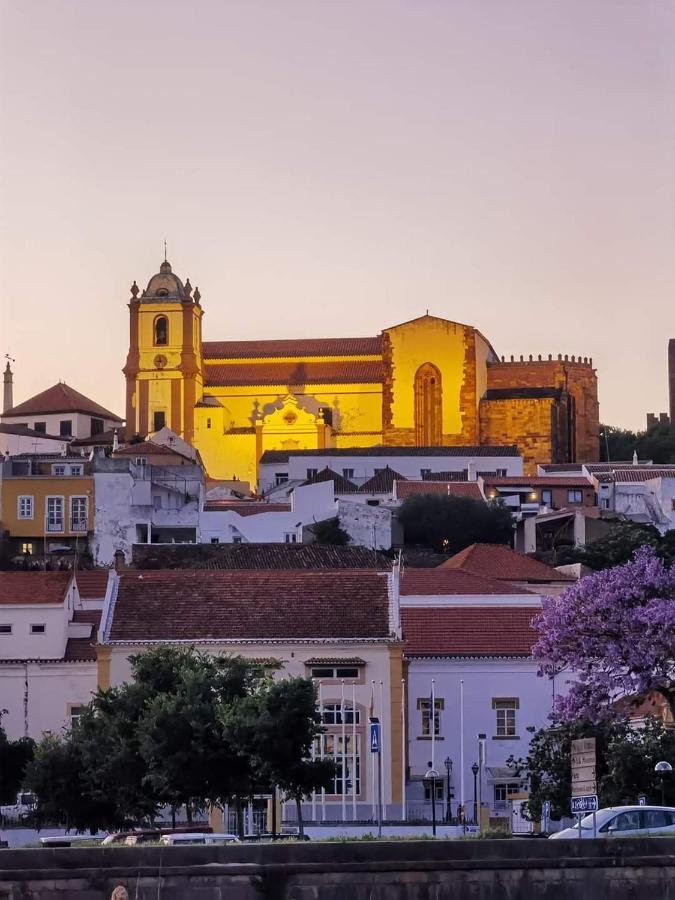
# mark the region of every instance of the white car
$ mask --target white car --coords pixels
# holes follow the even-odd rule
[[[596,814],[596,822],[597,838],[615,837],[675,835],[675,808],[669,807],[634,805],[636,806],[621,806],[599,809]],[[592,839],[594,835],[593,830],[593,815],[589,814],[580,821],[581,829],[576,825],[551,835],[549,839]]]
[[[238,843],[239,839],[236,835],[224,833],[209,833],[196,832],[192,833],[173,833],[163,835],[160,839],[160,844],[170,846],[199,845],[214,845],[230,843]]]

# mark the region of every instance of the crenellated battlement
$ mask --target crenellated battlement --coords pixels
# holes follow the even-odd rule
[[[558,353],[557,357],[549,353],[547,358],[540,354],[535,358],[531,353],[528,358],[521,354],[518,359],[512,354],[508,360],[504,355],[496,362],[488,363],[488,365],[515,364],[545,363],[558,362],[566,363],[593,368],[593,361],[592,357],[585,357]]]

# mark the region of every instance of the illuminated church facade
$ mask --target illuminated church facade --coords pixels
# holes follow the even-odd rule
[[[384,329],[378,335],[367,337],[302,338],[297,340],[203,341],[202,332],[203,310],[199,290],[175,275],[166,260],[142,292],[134,281],[131,289],[129,350],[125,366],[127,434],[147,435],[166,425],[199,450],[210,478],[257,481],[257,465],[263,451],[385,445],[401,447],[516,445],[524,458],[526,471],[533,472],[536,464],[597,460],[599,423],[596,374],[591,359],[564,355],[504,360],[477,328],[428,315]]]

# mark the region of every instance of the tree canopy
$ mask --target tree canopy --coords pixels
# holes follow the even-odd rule
[[[675,531],[671,530],[662,535],[654,526],[626,521],[615,523],[606,535],[582,546],[561,548],[556,557],[556,564],[580,563],[596,571],[626,563],[632,559],[636,551],[644,546],[652,547],[657,556],[669,564],[675,563]]]
[[[36,745],[32,739],[26,737],[15,740],[9,740],[1,722],[2,716],[6,711],[0,710],[0,804],[11,804],[15,802],[17,794],[23,786],[24,773],[28,764],[33,757]]]
[[[314,684],[305,678],[274,682],[264,667],[237,657],[211,656],[194,650],[164,646],[131,658],[132,681],[96,694],[75,725],[62,736],[47,735],[39,744],[25,779],[38,798],[38,817],[43,821],[61,822],[79,829],[111,829],[154,819],[160,807],[185,807],[190,820],[192,810],[229,802],[240,808],[257,790],[269,790],[272,782],[286,788],[294,798],[299,794],[290,787],[296,770],[307,776],[299,796],[325,784],[325,773],[304,765],[314,739],[323,730],[315,711],[316,699]],[[273,725],[269,709],[294,732],[287,737]],[[270,732],[267,742],[258,744],[265,721]]]
[[[574,673],[575,680],[567,695],[558,699],[557,712],[562,721],[586,720],[596,722],[612,713],[612,704],[619,698],[645,695],[651,691],[660,691],[675,714],[675,567],[667,567],[649,547],[642,547],[630,562],[583,578],[554,598],[544,598],[542,612],[533,621],[539,637],[532,651],[544,674],[566,669]]]
[[[487,503],[469,498],[431,494],[413,496],[404,501],[398,512],[398,517],[403,526],[406,545],[415,545],[428,547],[442,553],[453,554],[476,542],[487,543],[510,544],[513,538],[513,521],[510,511],[501,504],[493,502]]]
[[[636,451],[640,460],[651,460],[655,463],[662,464],[675,463],[675,426],[658,423],[647,430],[636,432],[607,425],[600,425],[600,455],[601,461],[608,461],[609,450],[609,461],[620,461],[627,462],[632,460],[633,455]]]

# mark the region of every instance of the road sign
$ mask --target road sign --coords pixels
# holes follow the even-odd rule
[[[641,807],[646,805],[646,796],[641,794],[638,798],[638,803]]]
[[[572,798],[596,795],[597,791],[596,776],[596,763],[595,738],[586,738],[572,741],[571,752],[571,776]]]
[[[371,753],[380,753],[380,724],[377,722],[370,722],[370,749]]]
[[[572,797],[571,802],[571,811],[573,815],[580,815],[597,811],[598,807],[598,800],[597,795],[593,794],[589,795]]]

